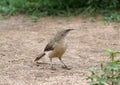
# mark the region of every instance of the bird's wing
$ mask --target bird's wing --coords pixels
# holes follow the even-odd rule
[[[46,46],[44,50],[45,51],[49,51],[54,50],[54,47],[55,43],[51,41],[46,45]]]

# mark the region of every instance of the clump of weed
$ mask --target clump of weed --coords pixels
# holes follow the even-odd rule
[[[110,54],[109,60],[105,63],[107,64],[101,64],[101,66],[97,68],[90,68],[89,70],[91,73],[91,75],[86,78],[91,81],[90,82],[89,84],[92,85],[120,85],[120,60],[116,59],[116,55],[119,54],[120,54],[120,51],[113,51],[109,49],[108,49],[104,51]]]

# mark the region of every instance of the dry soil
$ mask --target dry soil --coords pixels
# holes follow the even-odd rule
[[[109,55],[104,53],[104,50],[107,48],[115,50],[120,50],[120,23],[112,23],[106,24],[103,22],[99,20],[95,20],[94,22],[91,22],[90,19],[83,19],[78,16],[76,17],[61,17],[63,18],[57,17],[43,17],[38,20],[38,22],[31,22],[27,17],[23,16],[16,16],[6,19],[1,19],[0,22],[0,85],[88,85],[88,81],[86,81],[85,77],[91,73],[88,72],[88,68],[93,67],[99,66],[101,64],[99,63],[104,63],[109,57]],[[38,65],[37,67],[33,61],[40,52],[42,52],[47,43],[55,34],[57,30],[61,28],[62,27],[71,27],[77,29],[69,33],[67,37],[69,46],[69,47],[63,57],[64,62],[70,67],[73,69],[69,70],[66,70],[62,68],[62,64],[60,63],[58,59],[54,59],[54,66],[55,66],[57,70],[56,71],[52,71],[49,69],[50,65],[48,60],[41,60],[39,61],[43,63]]]

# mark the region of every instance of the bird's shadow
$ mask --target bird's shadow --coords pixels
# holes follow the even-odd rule
[[[40,62],[36,62],[35,65],[37,66],[44,65],[48,65],[50,63]]]

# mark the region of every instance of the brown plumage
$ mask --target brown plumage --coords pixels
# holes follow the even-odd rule
[[[70,31],[74,29],[68,28],[63,28],[59,30],[53,39],[50,40],[50,41],[46,46],[43,53],[42,53],[37,57],[36,58],[34,61],[36,62],[44,56],[45,56],[46,52],[48,52],[48,56],[50,59],[51,65],[51,69],[54,70],[55,68],[53,66],[52,62],[52,58],[53,58],[57,57],[61,62],[62,63],[64,64],[64,68],[69,69],[64,63],[62,60],[62,56],[65,52],[67,48],[67,45],[65,37],[68,33]]]

